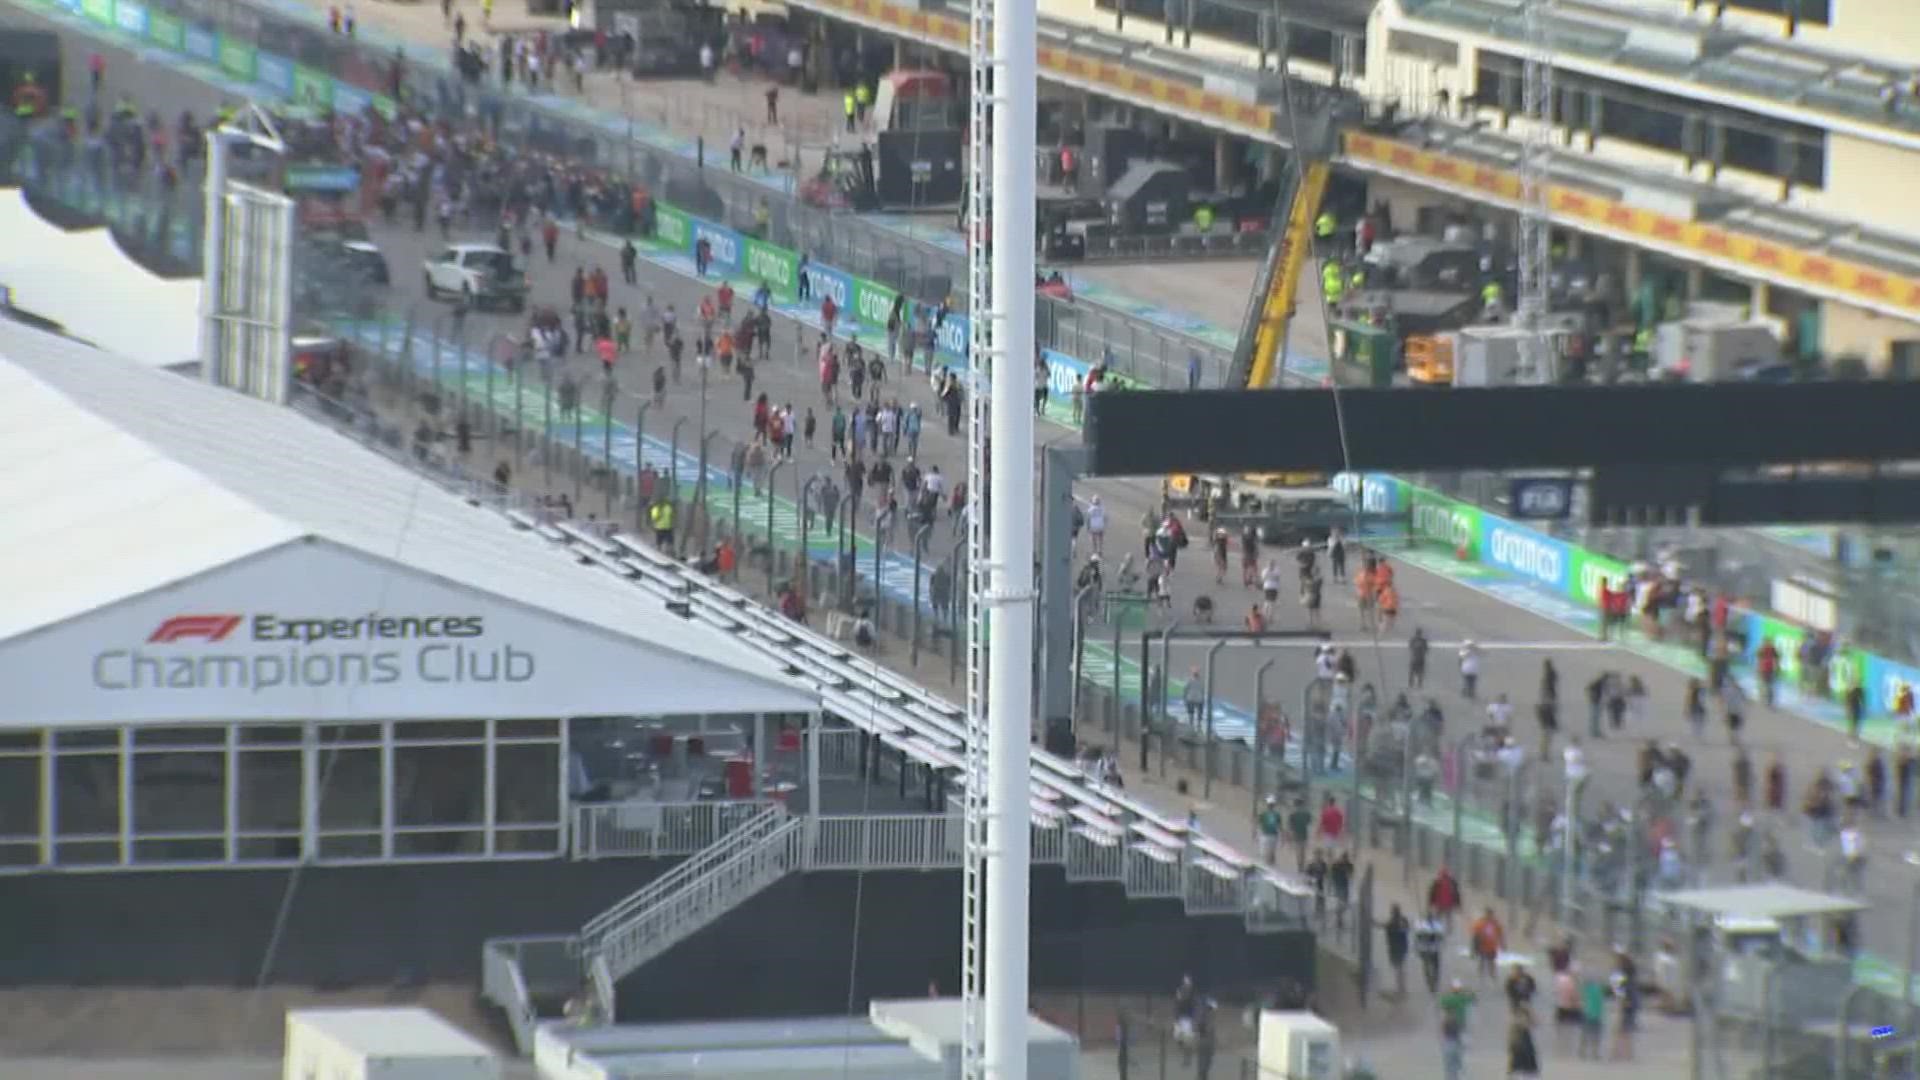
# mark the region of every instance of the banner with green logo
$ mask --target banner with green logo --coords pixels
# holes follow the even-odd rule
[[[1483,523],[1480,508],[1408,484],[1407,492],[1411,509],[1411,530],[1416,539],[1442,546],[1450,552],[1462,552],[1467,559],[1479,560]]]
[[[795,295],[798,261],[794,252],[770,243],[745,237],[742,255],[742,270],[749,276],[765,284],[778,299],[791,300]]]
[[[231,35],[223,33],[220,38],[219,47],[219,63],[221,68],[228,73],[244,80],[251,81],[255,78],[257,59],[252,45]]]
[[[689,254],[692,246],[692,226],[689,217],[682,211],[664,202],[656,202],[656,240],[679,254]]]
[[[160,46],[175,52],[184,51],[185,25],[179,18],[157,9],[151,9],[148,18],[148,33],[151,40]]]
[[[855,316],[863,327],[876,334],[884,334],[888,318],[898,294],[895,290],[871,280],[855,276],[853,280],[853,308]]]
[[[81,11],[90,20],[108,26],[113,26],[115,21],[114,0],[82,0]]]
[[[321,110],[332,108],[334,83],[332,76],[324,71],[304,65],[295,65],[293,72],[293,99],[298,104]]]
[[[1576,603],[1597,610],[1601,585],[1610,582],[1617,588],[1627,579],[1629,568],[1627,564],[1571,544],[1567,546],[1571,563],[1567,586],[1569,596]]]

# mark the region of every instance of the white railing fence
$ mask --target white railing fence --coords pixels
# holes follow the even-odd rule
[[[637,800],[611,803],[578,803],[573,806],[572,855],[576,860],[609,857],[663,857],[688,856],[703,851],[737,829],[761,816],[773,803],[767,800],[663,802]]]
[[[677,890],[743,851],[747,850],[791,820],[783,806],[762,806],[757,813],[710,845],[590,921],[581,931],[583,951],[590,956],[597,948],[600,937],[670,896]]]
[[[702,929],[801,865],[805,833],[800,820],[787,818],[770,832],[756,834],[752,841],[743,845],[727,844],[733,852],[728,858],[704,867],[700,874],[682,881],[648,906],[600,929],[585,949],[593,965],[605,967],[608,979],[615,982]]]

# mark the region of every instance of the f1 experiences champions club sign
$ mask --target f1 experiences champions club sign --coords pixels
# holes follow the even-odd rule
[[[161,620],[143,642],[108,647],[93,654],[89,670],[94,688],[106,692],[239,691],[261,696],[279,691],[338,691],[412,683],[435,686],[532,682],[538,670],[535,654],[510,644],[487,644],[485,616],[374,612],[354,617],[323,617],[254,613],[182,613]]]

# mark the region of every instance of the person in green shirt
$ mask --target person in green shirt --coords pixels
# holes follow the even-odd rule
[[[1287,828],[1296,852],[1297,870],[1303,873],[1307,859],[1307,845],[1314,819],[1312,812],[1308,809],[1304,798],[1297,798],[1287,816]]]
[[[1275,863],[1281,832],[1284,822],[1275,796],[1268,795],[1257,818],[1257,825],[1260,836],[1262,860],[1270,867]]]
[[[1605,1006],[1608,995],[1607,985],[1596,975],[1588,974],[1582,978],[1580,989],[1582,1013],[1582,1020],[1576,1056],[1583,1059],[1600,1060],[1605,1017]]]
[[[1472,1007],[1477,999],[1473,992],[1465,988],[1461,980],[1454,979],[1448,990],[1436,1000],[1442,1016],[1441,1041],[1444,1077],[1448,1080],[1460,1080],[1464,1064],[1464,1038]]]

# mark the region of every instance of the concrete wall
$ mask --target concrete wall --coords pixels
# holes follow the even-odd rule
[[[961,880],[958,871],[931,872],[823,873],[791,876],[644,967],[620,986],[618,1013],[622,1022],[653,1022],[730,1016],[755,1017],[832,1014],[863,1011],[872,998],[924,996],[933,982],[944,995],[958,993]],[[1215,992],[1270,984],[1283,977],[1313,986],[1313,939],[1309,933],[1248,935],[1240,917],[1188,917],[1176,901],[1127,900],[1119,885],[1068,884],[1060,868],[1040,868],[1032,876],[1032,984],[1036,990],[1081,987],[1095,990],[1170,993],[1184,972]]]

